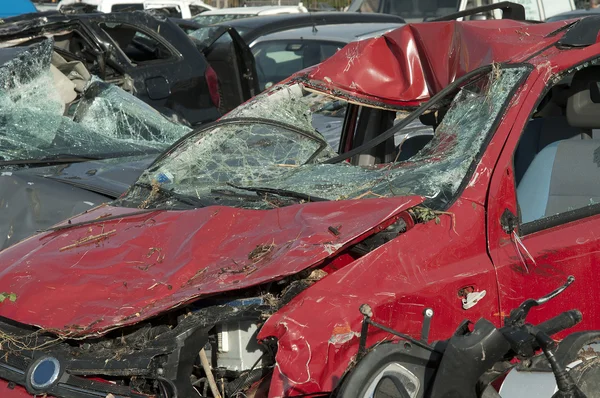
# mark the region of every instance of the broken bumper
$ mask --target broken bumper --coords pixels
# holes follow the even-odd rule
[[[244,306],[218,305],[199,308],[195,311],[178,316],[176,325],[141,323],[132,328],[118,329],[106,335],[79,340],[59,337],[40,329],[0,320],[0,396],[54,396],[62,398],[130,397],[135,398],[149,397],[166,388],[183,397],[193,396],[195,392],[190,381],[193,367],[199,352],[207,343],[210,330],[223,321],[251,318],[256,319],[267,307],[252,302]],[[5,386],[11,392],[4,394],[1,386]]]

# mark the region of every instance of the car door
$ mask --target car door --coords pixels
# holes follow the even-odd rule
[[[201,26],[190,35],[194,38],[197,47],[205,56],[210,65],[217,73],[221,91],[221,99],[220,110],[224,114],[253,97],[260,92],[258,85],[258,79],[254,57],[248,45],[243,39],[235,28],[227,25],[216,25],[214,26]]]
[[[218,106],[211,95],[211,89],[216,92],[218,87],[211,87],[207,84],[208,66],[206,60],[183,31],[169,20],[159,20],[143,13],[119,13],[102,16],[95,19],[92,27],[105,46],[112,66],[122,75],[121,79],[128,78],[132,81],[134,94],[158,110],[177,119],[182,119],[193,125],[212,121],[219,117]]]
[[[594,153],[600,153],[600,142],[580,136],[562,119],[570,117],[551,110],[554,105],[560,108],[562,82],[555,83],[561,76],[586,66],[585,62],[598,53],[600,45],[576,51],[567,50],[553,61],[540,64],[528,82],[529,91],[527,96],[516,100],[520,110],[492,176],[488,196],[488,248],[497,273],[501,309],[500,316],[504,317],[521,302],[528,298],[537,298],[553,290],[564,283],[569,275],[576,276],[575,284],[562,295],[544,306],[543,310],[533,310],[529,318],[533,323],[543,321],[563,311],[577,308],[583,312],[584,319],[579,329],[600,329],[600,317],[594,315],[600,298],[600,206],[582,201],[581,196],[589,195],[586,185],[577,182],[581,177],[576,170],[580,161],[578,153],[560,148],[584,147],[588,158],[583,173],[593,178],[599,178]],[[545,209],[532,217],[540,203]],[[567,99],[573,88],[565,84]],[[580,204],[571,207],[565,201],[574,201]]]

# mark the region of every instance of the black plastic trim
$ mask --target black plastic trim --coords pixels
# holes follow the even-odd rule
[[[563,37],[559,40],[558,45],[569,47],[586,47],[595,44],[597,41],[598,34],[600,33],[600,16],[590,16],[580,20],[577,24],[571,27]]]
[[[530,222],[522,224],[520,230],[523,235],[527,235],[547,229],[566,224],[590,217],[600,214],[600,204],[595,204],[577,209],[554,215]]]
[[[464,17],[478,14],[495,10],[501,10],[503,13],[502,19],[508,19],[522,21],[526,21],[526,16],[525,9],[523,5],[508,1],[504,1],[495,4],[478,7],[473,8],[448,15],[428,21],[429,22],[449,21]]]

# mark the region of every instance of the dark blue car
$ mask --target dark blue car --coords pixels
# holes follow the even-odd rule
[[[0,4],[0,18],[5,18],[27,13],[37,12],[36,8],[30,0],[12,0],[10,1],[5,1]]]

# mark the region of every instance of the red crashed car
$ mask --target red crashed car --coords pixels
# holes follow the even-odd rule
[[[297,75],[238,108],[219,121],[194,131],[161,156],[120,200],[96,208],[1,252],[0,291],[5,299],[0,305],[0,396],[12,398],[46,394],[58,397],[128,397],[261,396],[323,395],[333,392],[350,370],[359,345],[362,318],[358,307],[366,302],[373,309],[375,321],[418,338],[425,308],[433,308],[430,339],[447,339],[462,319],[485,317],[499,325],[506,313],[526,298],[541,296],[574,274],[579,286],[543,307],[546,317],[576,307],[584,313],[580,329],[599,329],[600,273],[600,141],[595,131],[600,127],[600,18],[542,24],[503,20],[410,24],[379,37],[350,44],[321,65]],[[329,116],[330,134],[337,119],[340,147],[331,148],[312,124],[316,115]],[[379,330],[369,330],[367,347],[394,337]],[[542,314],[533,310],[529,320],[539,322]],[[435,134],[412,134],[427,128]]]

